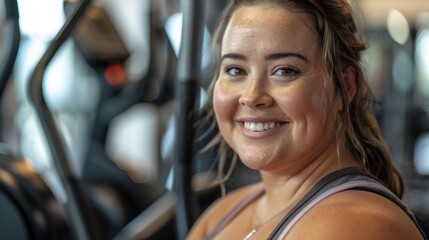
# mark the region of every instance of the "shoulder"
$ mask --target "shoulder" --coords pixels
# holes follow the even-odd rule
[[[204,236],[213,229],[213,228],[221,219],[227,212],[231,211],[234,206],[243,199],[243,197],[249,194],[255,190],[260,187],[260,183],[246,186],[235,190],[227,194],[223,197],[217,200],[202,214],[192,228],[188,237],[188,239],[204,239]]]
[[[398,239],[420,239],[422,238],[417,228],[405,212],[394,203],[383,197],[373,193],[362,191],[352,190],[339,193],[328,198],[317,205],[302,218],[290,232],[287,239],[315,239],[317,233],[317,239],[346,239],[350,240],[359,239],[375,239],[380,240],[385,239],[393,240]],[[312,228],[312,232],[307,230]]]

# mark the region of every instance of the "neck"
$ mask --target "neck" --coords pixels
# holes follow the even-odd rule
[[[339,161],[334,150],[328,157],[322,157],[318,158],[306,165],[283,171],[281,173],[275,172],[262,171],[261,174],[265,190],[265,194],[259,200],[256,206],[258,215],[261,219],[267,219],[283,209],[288,209],[294,205],[322,178],[332,172],[342,168],[351,167],[359,167],[360,165],[349,156],[341,155],[341,161]]]

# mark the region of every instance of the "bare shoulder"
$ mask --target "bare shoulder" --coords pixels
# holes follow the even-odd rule
[[[227,194],[223,197],[217,200],[202,214],[192,228],[189,234],[187,239],[191,240],[194,239],[204,239],[204,237],[219,221],[225,214],[229,211],[246,195],[253,191],[261,185],[259,184],[253,184],[235,190]]]
[[[387,199],[376,194],[363,191],[356,190],[339,193],[324,200],[305,215],[293,228],[286,239],[328,239],[332,240],[339,239],[349,239],[347,240],[362,239],[392,240],[399,239],[422,239],[422,237],[414,224],[405,212],[394,203]]]

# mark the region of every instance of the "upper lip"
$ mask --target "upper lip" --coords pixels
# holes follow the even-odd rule
[[[288,122],[283,119],[278,118],[274,117],[264,116],[242,116],[244,117],[240,117],[236,118],[236,121],[239,122],[263,122],[261,123],[270,122],[278,122],[283,123]]]

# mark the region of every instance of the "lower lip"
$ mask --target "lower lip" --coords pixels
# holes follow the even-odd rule
[[[240,126],[242,131],[245,136],[252,138],[260,138],[268,136],[274,134],[278,132],[287,125],[287,123],[283,123],[280,125],[270,129],[262,131],[251,131],[244,127],[244,122],[240,122]]]

